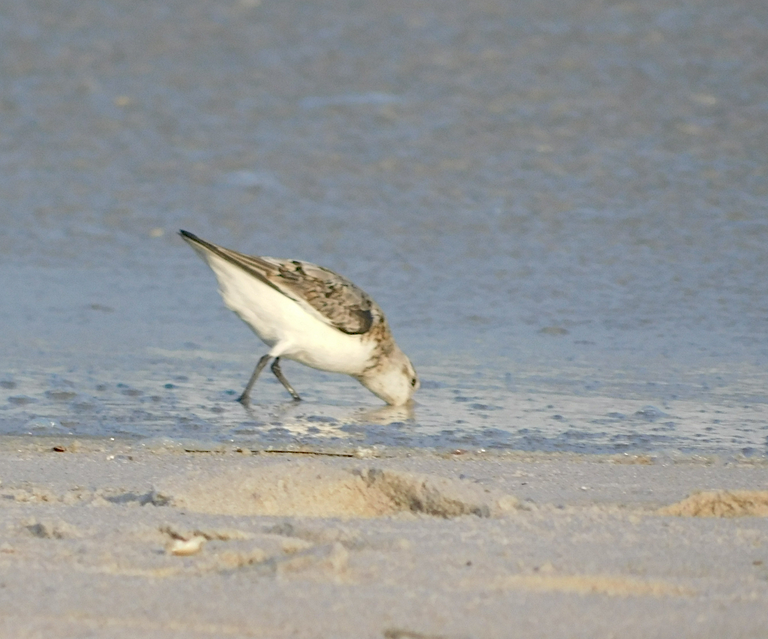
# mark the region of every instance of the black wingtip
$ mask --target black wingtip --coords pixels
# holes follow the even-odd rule
[[[179,230],[179,235],[194,248],[201,247],[215,253],[219,253],[221,249],[215,245],[202,239],[190,232],[183,230]]]

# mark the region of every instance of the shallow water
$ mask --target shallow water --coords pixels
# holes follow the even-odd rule
[[[352,447],[388,446],[597,452],[768,453],[768,68],[764,54],[768,9],[763,2],[700,2],[688,9],[670,1],[613,4],[544,0],[534,2],[312,3],[243,1],[234,3],[160,2],[5,3],[0,13],[0,198],[2,209],[0,315],[0,433],[13,434],[136,437],[259,446]],[[234,402],[264,347],[221,303],[212,273],[175,234],[179,227],[240,251],[311,260],[344,273],[378,299],[423,381],[413,412],[389,410],[353,380],[286,363],[285,373],[306,401],[295,405],[270,374],[257,382],[251,411]]]

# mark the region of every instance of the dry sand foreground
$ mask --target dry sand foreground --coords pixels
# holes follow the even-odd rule
[[[307,637],[408,639],[482,637],[767,637],[768,625],[768,466],[763,462],[724,463],[713,460],[661,461],[639,457],[514,456],[483,459],[460,456],[395,456],[388,459],[228,452],[196,453],[138,445],[81,442],[58,453],[51,442],[20,440],[0,450],[0,633],[4,637]]]

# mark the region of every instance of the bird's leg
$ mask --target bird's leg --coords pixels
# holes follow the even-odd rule
[[[301,398],[288,381],[283,374],[279,364],[279,357],[276,357],[270,368],[277,378],[288,391],[292,395],[293,399],[297,401],[301,400]]]
[[[259,375],[268,362],[271,357],[268,353],[260,358],[251,377],[248,382],[244,391],[238,399],[240,403],[246,406],[250,405],[250,397],[249,399],[250,392]]]

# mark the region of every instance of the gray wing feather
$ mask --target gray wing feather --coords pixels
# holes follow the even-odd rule
[[[342,276],[328,269],[310,263],[297,260],[281,260],[267,257],[249,256],[205,241],[185,231],[181,231],[181,236],[196,248],[201,247],[239,267],[271,287],[292,299],[321,320],[345,333],[354,335],[368,333],[374,322],[374,316],[381,313],[375,303],[364,291]]]

